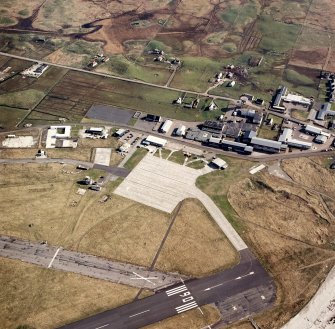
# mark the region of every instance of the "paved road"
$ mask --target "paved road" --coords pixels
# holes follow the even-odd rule
[[[108,260],[104,258],[68,250],[34,242],[12,238],[7,236],[0,236],[0,256],[13,259],[18,259],[25,262],[35,264],[43,267],[52,268],[69,272],[77,273],[100,279],[106,280],[131,286],[153,290],[157,290],[175,283],[186,277],[177,274],[165,273],[152,270],[148,270],[144,267]]]
[[[244,301],[250,300],[253,302],[241,313],[237,299],[236,304],[230,305],[230,313],[233,314],[238,311],[241,317],[245,317],[254,310],[258,310],[267,308],[274,302],[275,296],[275,292],[272,280],[248,249],[246,249],[240,252],[241,260],[237,266],[218,274],[201,279],[191,280],[168,288],[158,292],[154,295],[117,308],[109,311],[104,312],[62,327],[61,329],[99,329],[103,328],[110,329],[137,329],[200,306],[210,303],[223,301],[227,299],[234,300],[234,296],[244,296]]]
[[[77,165],[82,165],[86,167],[91,168],[102,170],[106,172],[115,176],[121,177],[125,177],[129,174],[129,170],[128,170],[124,168],[107,166],[96,164],[89,162],[82,161],[70,159],[53,158],[41,159],[37,159],[28,158],[24,159],[0,159],[0,164],[18,164],[23,163],[21,164],[30,163],[64,163],[79,166]]]
[[[144,82],[144,81],[126,78],[121,77],[109,74],[96,72],[94,71],[90,71],[83,69],[72,67],[65,65],[57,64],[46,61],[16,55],[0,52],[0,55],[17,59],[28,61],[35,63],[37,62],[46,64],[52,66],[58,67],[74,71],[76,71],[99,76],[125,81],[149,86],[159,88],[175,91],[182,93],[194,94],[195,95],[208,96],[217,99],[228,100],[236,104],[236,100],[232,98],[226,97],[207,94],[206,92],[202,93],[192,91],[188,90],[175,88],[164,85],[160,85],[152,83]]]

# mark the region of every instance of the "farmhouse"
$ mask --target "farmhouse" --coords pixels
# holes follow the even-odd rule
[[[48,66],[47,64],[37,63],[20,73],[22,74],[22,75],[35,78],[39,78],[48,68]]]

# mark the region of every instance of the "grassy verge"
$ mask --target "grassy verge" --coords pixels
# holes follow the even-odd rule
[[[196,160],[198,161],[192,161],[194,162],[187,163],[187,166],[194,169],[201,169],[205,167],[206,165],[206,163],[205,162],[201,160]]]
[[[178,150],[180,151],[173,152],[171,155],[168,159],[168,160],[182,165],[184,163],[185,159],[184,152],[182,150]]]
[[[143,148],[138,148],[130,158],[125,164],[124,167],[127,169],[131,170],[135,168],[136,166],[143,158],[148,152],[148,150]]]
[[[35,107],[43,98],[45,96],[44,92],[39,91],[34,89],[27,89],[22,91],[12,92],[0,95],[0,105],[19,108],[27,109],[31,109]]]

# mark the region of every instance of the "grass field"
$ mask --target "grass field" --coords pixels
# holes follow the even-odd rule
[[[24,109],[31,109],[35,107],[43,98],[46,95],[42,92],[34,89],[26,89],[28,90],[19,91],[0,95],[0,105],[5,106]]]
[[[206,165],[206,163],[205,162],[201,160],[196,160],[198,161],[192,161],[191,163],[191,161],[187,163],[187,166],[194,169],[201,169],[205,167]]]
[[[300,309],[314,294],[320,283],[334,263],[335,252],[332,238],[335,228],[330,219],[329,211],[334,212],[333,174],[327,168],[328,162],[319,158],[288,160],[283,161],[283,168],[300,186],[292,184],[264,173],[260,173],[250,177],[247,171],[253,164],[234,159],[225,158],[229,165],[228,169],[223,172],[216,172],[208,174],[199,178],[197,183],[205,192],[211,196],[264,265],[272,274],[277,284],[277,300],[273,308],[255,318],[259,326],[266,328],[279,327]],[[236,329],[248,328],[247,324],[243,323],[229,327]],[[317,191],[324,193],[322,202],[320,195]],[[312,190],[306,191],[305,186],[309,186]]]
[[[207,212],[203,205],[198,200],[188,199],[183,202],[174,224],[164,245],[155,267],[163,271],[173,272],[177,272],[192,276],[205,276],[229,267],[237,263],[238,257],[236,252],[222,232]]]
[[[139,150],[138,148],[126,163],[125,163],[124,167],[127,169],[131,170],[135,168],[136,166],[143,158],[148,152],[148,150],[144,148],[139,148]]]
[[[176,151],[171,154],[168,159],[169,160],[176,163],[183,165],[183,164],[185,160],[185,156],[183,151],[181,150],[177,151]]]
[[[23,119],[26,114],[28,114],[28,111],[20,109],[3,106],[0,106],[0,126],[2,129],[9,130],[15,128],[16,125]]]
[[[272,140],[277,140],[277,139],[279,132],[280,131],[272,130],[271,127],[272,126],[266,125],[264,122],[258,131],[258,137],[263,138],[269,139]]]
[[[302,121],[307,121],[308,115],[309,117],[309,112],[306,110],[295,109],[291,109],[291,117]]]
[[[1,275],[0,280],[2,288],[0,302],[1,307],[0,314],[2,328],[15,328],[26,325],[37,329],[51,329],[103,311],[132,301],[136,295],[138,290],[134,288],[116,284],[106,281],[98,280],[80,275],[43,268],[18,261],[0,258]]]

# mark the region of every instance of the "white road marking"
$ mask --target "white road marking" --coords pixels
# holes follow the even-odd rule
[[[214,286],[204,289],[204,291],[208,291],[219,286],[223,285],[225,283],[221,283],[219,284]]]
[[[177,312],[177,313],[181,313],[197,307],[198,307],[197,303],[194,301],[192,302],[191,302],[187,304],[185,304],[175,308]]]
[[[234,279],[236,280],[240,280],[240,279],[254,274],[254,272],[251,272],[245,275],[241,276],[240,276]]]
[[[129,318],[137,316],[150,311],[150,309],[143,311],[132,315],[130,316],[129,317]]]
[[[265,298],[265,296],[263,295],[261,295],[261,299],[264,300]]]
[[[179,286],[175,288],[168,290],[166,292],[167,295],[170,296],[183,292],[187,290],[187,287],[184,285],[180,286]]]
[[[105,327],[109,325],[110,324],[108,324],[101,326],[94,329],[100,329]]]
[[[48,266],[49,269],[52,265],[54,261],[57,256],[57,255],[61,249],[61,247],[57,249],[55,253]]]
[[[158,279],[155,277],[146,278],[140,275],[135,272],[132,273],[138,277],[136,278],[130,278],[133,279],[141,279],[146,281],[154,285],[156,285],[155,283],[149,280],[150,279]]]

